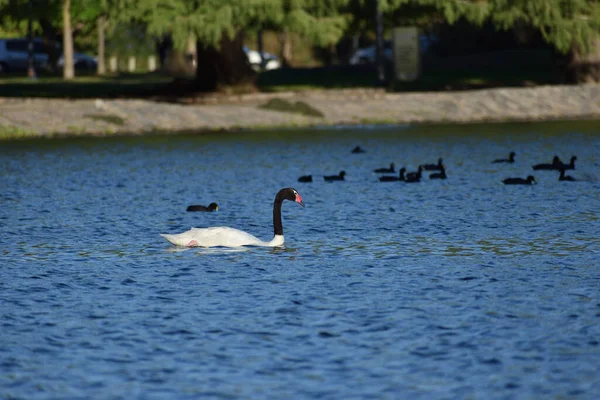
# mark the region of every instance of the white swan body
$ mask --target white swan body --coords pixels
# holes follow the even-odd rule
[[[161,234],[161,236],[174,245],[184,247],[232,247],[253,246],[272,247],[284,245],[284,240],[281,213],[281,205],[284,200],[292,200],[304,207],[302,198],[296,190],[291,188],[283,188],[277,194],[273,206],[273,218],[274,236],[272,240],[267,242],[263,241],[248,233],[234,228],[226,227],[193,228],[185,232],[177,234]]]
[[[174,245],[184,247],[215,247],[219,246],[228,247],[254,246],[269,247],[280,246],[284,244],[284,235],[274,235],[274,239],[268,242],[263,241],[248,233],[234,228],[226,227],[210,227],[208,228],[192,228],[185,232],[178,234],[161,234],[161,236]]]

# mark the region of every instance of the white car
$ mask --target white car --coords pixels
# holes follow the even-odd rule
[[[264,70],[270,70],[277,69],[281,67],[281,65],[277,57],[271,53],[263,52],[262,57],[264,64]],[[260,55],[258,51],[252,50],[245,46],[244,47],[244,51],[252,68],[258,71],[260,70],[261,60]]]

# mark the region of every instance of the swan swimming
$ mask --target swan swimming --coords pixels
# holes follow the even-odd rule
[[[304,205],[302,198],[298,192],[292,188],[284,188],[279,191],[275,198],[273,206],[273,218],[274,236],[272,240],[267,242],[263,241],[248,233],[234,228],[224,227],[193,228],[185,232],[178,234],[161,234],[161,236],[174,245],[182,247],[215,247],[219,246],[228,247],[253,246],[273,247],[284,245],[284,240],[281,213],[281,207],[284,200],[294,201],[303,207]]]

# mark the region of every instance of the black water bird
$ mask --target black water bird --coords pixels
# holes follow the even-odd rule
[[[212,202],[214,203],[210,203],[208,207],[201,205],[191,205],[187,207],[186,211],[191,212],[209,212],[218,211],[219,208],[217,204],[217,203]]]
[[[442,158],[439,158],[437,164],[425,164],[422,166],[424,170],[431,171],[437,170],[441,170],[443,167],[443,162]]]
[[[514,163],[515,159],[515,152],[510,152],[509,157],[508,159],[496,159],[491,163]]]
[[[405,182],[410,183],[416,182],[420,182],[420,181],[422,174],[423,166],[422,168],[421,164],[416,172],[411,172],[406,174],[405,178]]]
[[[559,169],[559,165],[564,165],[558,156],[554,156],[551,164],[543,163],[534,165],[531,167],[535,170],[552,170]]]
[[[445,171],[445,166],[443,166],[440,172],[431,174],[429,176],[430,179],[447,179],[446,170]]]
[[[507,178],[502,181],[504,184],[509,185],[531,185],[537,183],[534,177],[530,175],[525,179],[521,178]]]
[[[311,182],[313,181],[312,176],[313,175],[305,175],[298,178],[298,182]]]
[[[563,168],[564,169],[560,169],[559,181],[570,181],[572,182],[578,180],[571,176],[565,175],[565,169]]]
[[[391,163],[389,168],[379,168],[374,170],[374,172],[379,173],[394,173],[395,171],[395,167],[394,163]]]
[[[570,159],[570,160],[569,164],[566,164],[562,163],[556,168],[554,169],[563,170],[574,170],[575,168],[575,162],[577,159],[577,157],[576,156],[572,156]]]
[[[401,168],[398,176],[383,176],[379,178],[379,181],[384,182],[403,181],[405,181],[405,168]]]
[[[353,154],[361,153],[365,153],[365,150],[360,147],[361,146],[356,146],[352,151]]]
[[[334,181],[341,181],[345,180],[344,176],[346,175],[345,171],[340,171],[339,175],[324,176],[324,180],[329,182]]]

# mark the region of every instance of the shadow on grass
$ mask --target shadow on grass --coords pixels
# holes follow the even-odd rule
[[[3,76],[0,80],[0,97],[31,98],[64,98],[73,99],[106,98],[144,98],[151,95],[171,82],[172,78],[167,77],[156,74],[123,74],[116,76],[80,76],[66,82],[62,77],[42,75],[35,79],[31,79],[18,75]]]
[[[553,57],[544,53],[534,52],[496,52],[485,55],[475,55],[459,58],[430,60],[424,63],[421,78],[412,82],[396,82],[386,86],[386,90],[393,92],[428,91],[445,91],[505,87],[533,86],[545,84],[555,84],[560,82]],[[84,99],[95,98],[141,98],[159,101],[176,101],[180,99],[196,99],[213,95],[213,93],[200,93],[194,90],[194,79],[176,79],[156,73],[144,74],[121,74],[111,76],[80,76],[68,82],[57,76],[42,76],[38,79],[31,80],[23,76],[0,76],[0,97],[19,97]],[[258,91],[269,93],[287,91],[335,89],[368,89],[378,87],[376,67],[368,65],[362,66],[339,65],[327,67],[305,68],[284,68],[261,73],[257,80]],[[237,87],[240,93],[254,91],[255,87]],[[394,72],[388,66],[385,76],[392,77]]]
[[[506,68],[502,69],[486,68],[469,69],[465,68],[438,68],[432,65],[422,71],[421,77],[417,80],[410,82],[396,82],[386,85],[386,89],[391,92],[416,91],[443,91],[477,89],[499,87],[513,87],[532,86],[544,84],[554,84],[559,82],[553,69],[536,66],[529,68]],[[335,66],[329,67],[284,69],[267,71],[259,76],[258,83],[259,89],[264,92],[273,92],[324,89],[366,89],[380,87],[377,83],[377,73],[374,67],[364,66]],[[389,67],[386,72],[386,77],[391,77],[393,72]]]
[[[295,113],[307,116],[318,117],[323,118],[324,114],[310,105],[302,101],[290,102],[283,99],[275,98],[270,100],[266,103],[258,107],[264,109],[285,112]]]
[[[101,121],[119,126],[123,126],[125,124],[125,120],[121,117],[116,115],[94,114],[85,114],[84,117],[94,120],[99,121]]]

